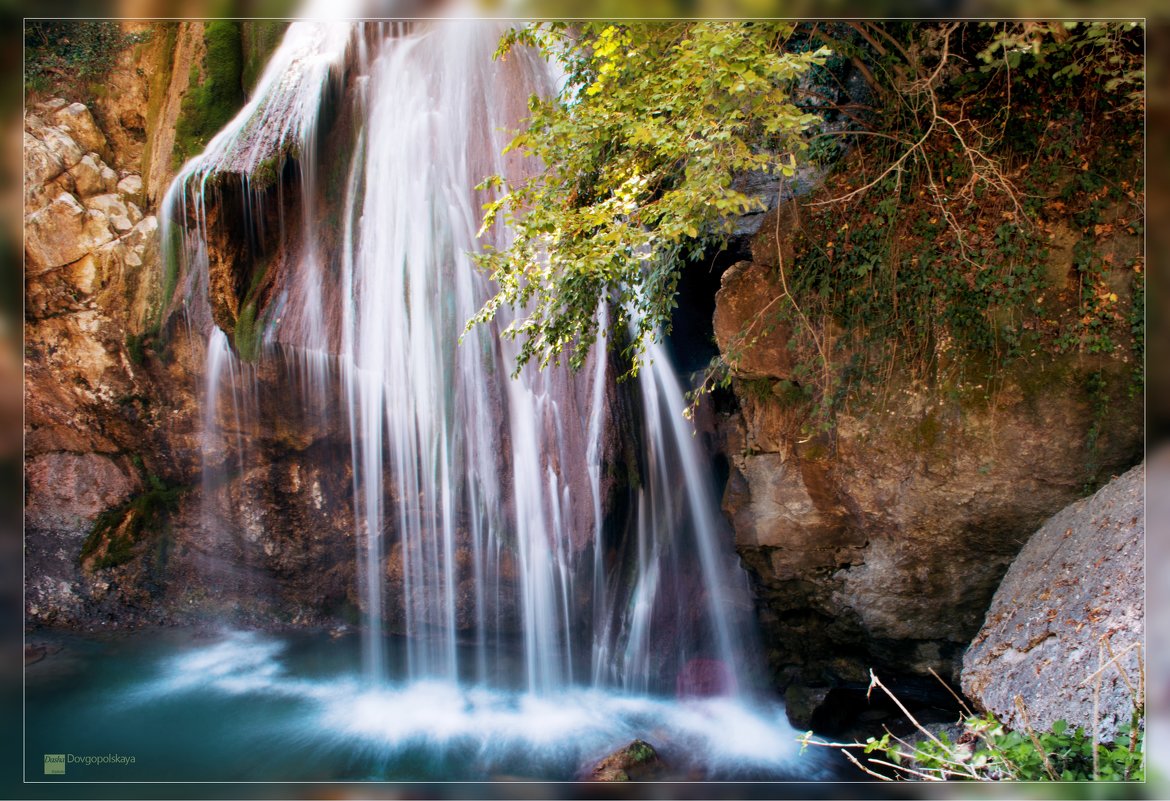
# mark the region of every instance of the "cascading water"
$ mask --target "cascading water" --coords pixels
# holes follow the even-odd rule
[[[636,383],[615,386],[602,337],[583,371],[526,368],[511,376],[519,346],[498,334],[507,321],[463,331],[492,290],[470,255],[486,244],[505,246],[509,232],[501,227],[476,239],[484,193],[473,188],[490,173],[516,178],[539,166],[500,154],[525,115],[528,96],[556,91],[554,71],[534,54],[517,49],[504,62],[491,57],[502,29],[483,22],[407,23],[293,23],[248,105],[175,180],[164,205],[166,242],[179,243],[180,303],[189,328],[207,337],[206,471],[226,471],[226,460],[209,452],[234,446],[242,472],[248,416],[263,416],[257,374],[284,376],[279,390],[348,434],[355,541],[362,612],[363,704],[386,704],[385,688],[425,683],[519,691],[529,698],[576,698],[583,692],[734,697],[750,692],[752,659],[746,579],[736,562],[703,455],[684,416],[683,390],[661,345],[652,346]],[[208,241],[227,229],[244,231],[251,266],[243,272]],[[234,180],[245,220],[232,229],[224,201]],[[349,135],[330,134],[323,109],[350,124]],[[612,712],[627,727],[645,713],[620,704]],[[300,209],[289,215],[283,196],[297,196]],[[603,331],[610,316],[603,302],[597,311]],[[240,362],[247,349],[257,364]]]

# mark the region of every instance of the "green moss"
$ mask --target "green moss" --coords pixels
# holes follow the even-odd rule
[[[772,395],[772,383],[770,379],[764,378],[759,378],[755,379],[746,379],[739,382],[744,394],[760,402],[766,402]]]
[[[137,367],[145,366],[147,353],[152,352],[156,357],[161,357],[165,351],[165,339],[159,336],[160,330],[157,325],[141,333],[136,334],[128,333],[124,342],[127,356],[132,364]],[[143,397],[136,394],[134,395],[124,396],[132,398]]]
[[[241,30],[239,21],[215,20],[205,24],[204,33],[206,52],[201,64],[192,65],[188,90],[183,99],[179,118],[176,123],[174,159],[177,166],[205,148],[209,140],[227,124],[245,102],[242,80],[243,58]]]
[[[181,492],[180,488],[166,486],[152,473],[148,479],[150,489],[121,506],[106,511],[99,515],[81,550],[82,563],[90,562],[92,569],[103,569],[123,564],[131,560],[137,551],[137,545],[161,530],[167,516],[176,509]]]
[[[636,740],[627,748],[627,753],[634,764],[641,764],[652,760],[656,757],[656,753],[652,746],[641,740]]]
[[[940,437],[943,426],[934,412],[929,412],[916,424],[914,435],[915,445],[921,450],[930,450],[939,444]]]
[[[284,151],[281,150],[262,160],[258,163],[249,176],[253,190],[265,189],[273,185],[276,181],[284,162]]]
[[[234,342],[238,355],[246,361],[253,362],[258,358],[261,342],[262,326],[257,324],[255,302],[250,302],[245,304],[236,321],[234,332]]]
[[[241,77],[243,89],[250,94],[254,89],[261,74],[271,55],[278,46],[289,23],[282,20],[257,20],[245,20],[241,24],[242,52],[243,60]]]
[[[184,244],[182,226],[175,224],[169,227],[166,237],[162,244],[163,254],[163,268],[162,295],[159,302],[159,306],[152,316],[154,320],[154,328],[158,329],[165,320],[166,310],[171,304],[178,282],[180,270],[180,254]]]
[[[800,384],[790,380],[782,379],[774,384],[771,389],[771,393],[777,398],[782,408],[788,409],[798,407],[808,402],[810,398],[806,388]]]

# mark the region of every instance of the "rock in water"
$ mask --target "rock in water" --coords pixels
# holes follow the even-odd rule
[[[1032,536],[1012,565],[995,595],[983,627],[963,657],[962,690],[984,710],[993,712],[1012,729],[1025,726],[1016,698],[1021,698],[1030,728],[1047,731],[1059,719],[1091,731],[1095,724],[1102,741],[1114,739],[1120,726],[1131,721],[1134,695],[1126,682],[1138,685],[1144,615],[1144,464],[1113,480],[1090,498],[1080,500],[1053,516]]]
[[[614,752],[596,764],[589,776],[592,781],[609,782],[652,780],[659,777],[665,766],[653,746],[641,739],[636,739],[624,747]]]

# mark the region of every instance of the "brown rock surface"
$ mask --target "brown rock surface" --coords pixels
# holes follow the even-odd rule
[[[737,374],[746,377],[763,377],[784,378],[789,376],[792,365],[787,346],[789,335],[788,325],[778,320],[777,313],[780,309],[776,299],[781,290],[773,270],[753,262],[738,262],[724,273],[721,288],[717,294],[714,321],[714,332],[719,348]]]
[[[126,500],[138,487],[138,481],[112,458],[94,453],[48,453],[26,461],[25,474],[28,500],[25,507],[25,523],[28,527],[73,530],[82,529],[101,512]]]

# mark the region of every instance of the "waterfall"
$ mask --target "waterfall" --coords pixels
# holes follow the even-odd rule
[[[492,58],[502,27],[478,21],[435,21],[404,24],[299,22],[292,24],[247,107],[178,175],[164,202],[164,241],[178,244],[179,293],[173,305],[206,340],[205,464],[224,443],[225,415],[261,415],[257,374],[285,376],[279,392],[296,399],[314,419],[328,419],[349,436],[356,574],[362,600],[363,668],[370,683],[424,679],[485,684],[513,683],[530,694],[547,695],[572,685],[611,686],[641,693],[737,692],[750,684],[746,580],[735,559],[702,449],[684,415],[683,389],[661,344],[652,346],[637,381],[616,387],[603,335],[583,370],[525,368],[511,376],[520,345],[498,335],[508,320],[463,331],[493,290],[470,256],[485,244],[504,247],[509,233],[502,225],[477,240],[481,207],[490,197],[474,188],[487,174],[520,177],[538,166],[502,151],[526,114],[527,97],[556,91],[555,71],[534,54],[517,47],[505,61]],[[242,231],[243,246],[215,244],[224,231]],[[257,346],[245,365],[246,318]],[[604,332],[610,315],[599,298],[598,321]],[[247,421],[233,421],[236,437],[247,437]],[[234,447],[241,460],[250,446],[241,440]],[[405,676],[393,675],[389,665],[402,662]]]

